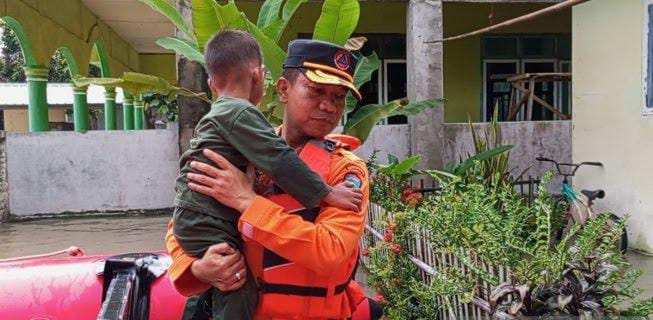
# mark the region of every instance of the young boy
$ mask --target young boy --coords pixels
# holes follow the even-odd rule
[[[190,165],[191,161],[210,163],[202,153],[202,149],[210,149],[217,152],[245,172],[248,161],[273,179],[277,185],[308,208],[318,207],[321,201],[329,205],[357,211],[362,195],[359,190],[349,188],[342,184],[332,189],[321,180],[276,133],[260,111],[255,107],[261,100],[263,95],[265,74],[259,45],[253,37],[244,32],[231,30],[218,33],[206,44],[205,51],[209,85],[214,95],[219,97],[213,104],[210,111],[201,119],[196,127],[196,137],[191,140],[190,147],[180,158],[181,171],[176,183],[176,192],[173,233],[186,254],[201,258],[210,246],[220,242],[227,242],[233,249],[242,250],[241,238],[237,227],[238,215],[235,211],[208,197],[192,191],[188,188],[187,174],[194,171]],[[254,280],[249,272],[246,284],[239,290],[232,292],[221,292],[215,288],[211,288],[213,319],[251,319],[256,309],[258,294]]]

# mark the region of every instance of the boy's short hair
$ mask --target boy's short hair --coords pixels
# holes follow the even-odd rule
[[[258,43],[254,37],[245,32],[237,30],[226,30],[213,35],[211,39],[205,44],[205,57],[208,75],[211,76],[223,77],[234,71],[239,71],[248,66],[248,64],[255,63],[260,65],[262,61],[261,51]]]

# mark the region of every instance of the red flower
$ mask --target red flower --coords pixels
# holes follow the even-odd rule
[[[420,203],[422,199],[422,195],[419,193],[411,193],[406,199],[407,205],[412,208],[414,208]]]
[[[395,253],[395,254],[399,254],[401,252],[402,248],[400,244],[393,244],[391,248],[391,251]]]
[[[384,296],[380,294],[375,296],[374,295],[373,300],[377,302],[377,303],[384,304],[387,302],[384,297]]]
[[[409,187],[407,187],[401,191],[400,196],[400,201],[406,201],[407,197],[409,197],[413,192],[414,194],[415,190]]]
[[[384,237],[384,241],[389,242],[391,242],[393,239],[393,233],[391,231],[387,230],[386,229],[386,233]]]
[[[369,254],[369,252],[368,248],[364,248],[361,252],[362,257],[363,256],[368,256]]]

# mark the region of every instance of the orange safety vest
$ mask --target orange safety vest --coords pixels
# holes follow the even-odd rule
[[[245,242],[244,251],[250,268],[256,278],[260,289],[258,313],[272,318],[295,319],[318,319],[338,318],[351,313],[350,306],[341,306],[342,295],[360,292],[362,295],[362,290],[354,288],[350,284],[357,266],[358,258],[358,249],[342,263],[341,268],[334,270],[329,276],[320,275],[304,267],[285,259],[243,235]],[[332,152],[338,147],[344,147],[334,140],[314,140],[307,143],[299,155],[311,169],[321,176],[323,180],[327,180]],[[320,208],[306,208],[291,196],[273,184],[269,183],[265,192],[267,198],[283,207],[288,213],[300,215],[305,221],[315,222],[319,214]],[[361,300],[363,295],[356,300]]]

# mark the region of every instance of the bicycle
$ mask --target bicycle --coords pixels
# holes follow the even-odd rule
[[[570,163],[560,163],[552,159],[541,157],[535,159],[541,162],[552,162],[555,166],[559,175],[564,176],[560,198],[556,204],[555,208],[561,208],[564,212],[560,227],[555,235],[559,242],[567,230],[574,224],[579,224],[583,227],[588,219],[594,219],[600,214],[593,210],[592,205],[596,199],[603,199],[606,195],[604,190],[581,190],[579,194],[569,182],[569,178],[574,176],[578,169],[582,166],[592,166],[603,167],[603,164],[599,162],[583,162],[578,164]],[[628,247],[628,241],[627,230],[624,226],[619,242],[617,246],[624,255]],[[609,215],[611,220],[615,225],[621,222],[621,218],[612,213],[603,213]]]

